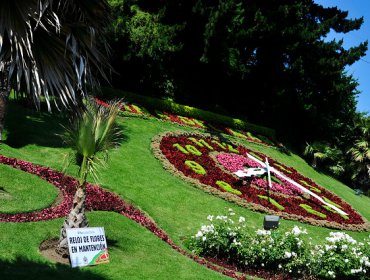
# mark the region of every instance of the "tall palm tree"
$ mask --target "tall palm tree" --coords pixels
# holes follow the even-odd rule
[[[1,142],[6,105],[11,88],[23,92],[32,98],[37,108],[40,107],[41,96],[45,98],[49,111],[51,110],[50,102],[53,101],[57,107],[61,104],[65,106],[76,104],[78,99],[86,90],[85,85],[93,86],[97,84],[96,73],[105,76],[105,71],[108,65],[106,57],[106,47],[102,50],[97,47],[105,45],[104,32],[109,23],[109,6],[106,0],[1,0],[0,5],[0,140]]]
[[[360,134],[358,138],[354,143],[353,147],[348,150],[348,154],[351,156],[352,162],[351,166],[352,168],[352,179],[357,181],[362,187],[366,187],[366,185],[369,190],[370,178],[370,118],[362,117],[357,124],[358,129]]]
[[[320,167],[330,172],[335,176],[339,176],[344,173],[345,169],[345,165],[344,156],[341,150],[336,147],[337,146],[332,146],[328,143],[320,142],[315,142],[312,144],[307,143],[304,151],[304,155],[312,159],[311,166],[315,168]]]
[[[87,99],[84,109],[80,112],[71,120],[70,125],[66,130],[66,133],[62,136],[66,145],[74,151],[69,156],[69,164],[73,161],[77,163],[79,167],[78,178],[78,184],[70,213],[66,218],[61,229],[59,245],[56,251],[62,255],[68,255],[68,251],[66,230],[70,228],[80,228],[89,226],[85,213],[85,201],[86,195],[85,190],[88,176],[90,175],[97,181],[99,168],[106,165],[108,150],[118,145],[121,138],[121,131],[116,123],[116,118],[118,114],[120,101],[111,102],[108,107],[99,105],[92,99]]]

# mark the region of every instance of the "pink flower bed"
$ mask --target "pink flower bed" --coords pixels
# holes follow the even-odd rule
[[[240,155],[232,154],[221,153],[217,155],[217,159],[225,168],[231,172],[236,172],[239,170],[244,170],[244,168],[259,168],[263,167],[256,162],[250,159]],[[288,195],[302,195],[304,192],[292,184],[285,180],[281,179],[284,185],[273,182],[271,184],[271,190],[280,193]],[[258,177],[254,177],[254,178],[250,180],[250,183],[257,186],[261,188],[267,188],[267,181]]]
[[[236,172],[239,170],[243,170],[246,166],[252,168],[258,168],[262,167],[259,164],[252,160],[243,156],[235,154],[221,153],[217,155],[217,159],[225,168],[231,172]]]

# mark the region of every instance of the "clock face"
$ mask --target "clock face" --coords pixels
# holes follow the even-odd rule
[[[153,138],[152,148],[158,159],[162,160],[165,167],[187,181],[208,192],[253,210],[279,215],[284,218],[304,221],[316,225],[355,230],[362,230],[368,227],[367,221],[348,204],[342,199],[303,175],[293,168],[285,165],[261,153],[235,143],[209,135],[196,133],[177,132],[179,133],[168,133]],[[262,168],[260,164],[246,156],[247,153],[263,162],[267,159],[270,166],[319,197],[328,204],[323,203],[316,198],[290,182],[272,174],[270,188],[266,177],[262,175],[249,178],[240,178],[233,173],[242,170],[246,171],[250,168]],[[343,215],[326,204],[333,205],[349,215]]]

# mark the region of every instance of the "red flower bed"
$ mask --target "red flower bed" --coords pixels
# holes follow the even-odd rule
[[[179,115],[175,115],[170,113],[164,112],[163,113],[157,112],[157,116],[162,119],[165,120],[182,125],[184,125],[196,128],[206,128],[206,126],[204,122],[200,120],[198,120],[194,118],[181,116]]]
[[[126,112],[131,114],[140,115],[144,115],[145,113],[145,109],[139,107],[139,106],[132,104],[124,103],[120,106],[120,110],[123,112]],[[95,98],[96,103],[105,107],[109,107],[109,104],[97,98]]]
[[[164,231],[157,226],[154,221],[148,218],[144,213],[127,203],[118,196],[95,185],[88,184],[86,188],[87,197],[86,200],[86,206],[87,210],[113,211],[119,213],[140,224],[149,230],[162,240],[169,244],[175,250],[200,264],[220,273],[236,279],[246,279],[246,276],[237,273],[237,269],[220,267],[212,262],[198,256],[190,254],[175,244]],[[7,157],[0,155],[0,164],[5,164],[12,167],[37,176],[49,182],[59,189],[63,197],[63,201],[56,206],[46,208],[42,210],[27,213],[7,214],[0,213],[0,222],[31,222],[54,219],[67,216],[72,206],[73,198],[78,182],[73,178],[62,173],[43,166],[38,166],[28,162]],[[258,270],[253,274],[258,275]]]
[[[252,142],[268,146],[272,146],[275,144],[271,140],[266,137],[268,143],[253,135],[249,132],[245,132],[241,130],[237,130],[220,126],[221,125],[213,125],[200,120],[194,118],[177,115],[166,112],[162,112],[156,111],[155,116],[160,119],[174,123],[200,129],[209,129],[229,134],[229,135],[243,139]],[[141,108],[136,105],[126,103],[121,105],[121,111],[124,112],[135,115],[151,115],[143,108]],[[95,101],[99,104],[108,108],[109,104],[95,97]]]
[[[230,143],[223,143],[218,139],[208,135],[185,133],[169,133],[154,139],[152,147],[157,157],[165,162],[166,167],[198,186],[232,201],[255,210],[276,214],[286,218],[304,221],[312,224],[342,229],[359,230],[365,230],[369,228],[369,223],[347,203],[333,193],[318,185],[292,168],[279,163],[272,158],[268,158],[270,165],[296,182],[311,190],[331,204],[340,208],[347,213],[347,218],[327,207],[317,199],[295,191],[290,195],[280,193],[276,191],[268,192],[267,188],[259,186],[261,178],[257,183],[256,179],[242,181],[220,165],[212,154],[219,153],[230,153],[244,155],[248,152],[264,161],[266,156],[242,146],[237,146]],[[281,185],[291,189],[288,182],[282,180]]]
[[[268,143],[265,142],[256,136],[255,137],[252,133],[234,129],[228,128],[224,128],[224,131],[230,135],[233,136],[252,142],[260,144],[267,146],[273,146],[272,142]]]

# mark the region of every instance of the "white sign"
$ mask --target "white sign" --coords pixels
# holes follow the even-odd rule
[[[67,235],[70,258],[72,267],[94,265],[109,262],[109,258],[107,245],[105,236],[104,227],[96,227],[94,228],[79,228],[67,229]]]

